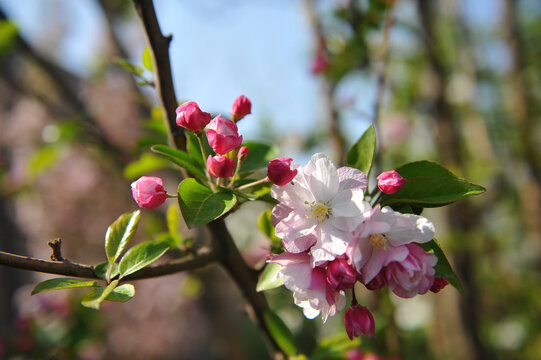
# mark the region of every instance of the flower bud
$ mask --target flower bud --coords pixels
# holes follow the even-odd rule
[[[232,106],[231,114],[232,118],[233,121],[236,122],[240,120],[244,117],[249,114],[251,114],[251,103],[249,99],[243,95],[242,95],[238,97],[237,97],[234,102]]]
[[[234,122],[221,116],[221,114],[212,120],[206,132],[208,141],[210,145],[216,153],[223,155],[234,149],[238,148],[242,143],[243,137],[238,135],[238,128]]]
[[[150,209],[154,209],[163,204],[167,198],[167,194],[163,187],[163,183],[161,178],[155,177],[151,177],[143,176],[131,184],[132,193],[133,197],[137,203],[140,207]]]
[[[395,170],[390,170],[392,171],[387,171],[380,174],[377,178],[378,182],[378,186],[381,191],[386,194],[394,194],[403,187],[407,180],[399,175]]]
[[[200,133],[210,121],[211,117],[210,113],[205,112],[201,111],[197,103],[193,101],[191,101],[183,104],[176,108],[176,121],[177,125],[187,129],[195,133]]]
[[[239,150],[239,151],[237,155],[237,159],[240,161],[244,161],[247,157],[249,154],[249,148],[245,146],[242,146]]]
[[[356,304],[346,310],[344,319],[346,331],[351,341],[353,338],[358,337],[362,334],[369,337],[375,337],[375,322],[373,316],[369,310],[365,307],[358,304]]]
[[[329,62],[327,57],[324,51],[319,51],[316,55],[313,61],[311,69],[312,73],[315,75],[325,72],[329,66]]]
[[[338,258],[331,262],[328,266],[326,270],[326,280],[328,284],[336,290],[343,290],[353,288],[357,280],[358,274],[355,268],[348,263],[347,259],[342,258]]]
[[[431,292],[437,293],[443,289],[443,288],[449,284],[448,280],[444,277],[436,277],[432,286],[430,289]]]
[[[293,179],[297,174],[298,170],[292,170],[290,166],[293,159],[291,158],[278,158],[269,162],[268,169],[268,177],[270,181],[279,186],[282,186],[293,180]]]
[[[382,270],[369,282],[365,285],[366,288],[370,290],[377,290],[382,288],[386,285],[386,281],[384,271]]]
[[[233,176],[234,169],[236,164],[235,161],[224,156],[213,156],[209,155],[206,162],[207,169],[209,173],[213,176],[217,178],[228,178]]]

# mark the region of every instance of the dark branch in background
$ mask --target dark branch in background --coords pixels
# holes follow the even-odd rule
[[[135,7],[144,27],[148,42],[150,46],[156,74],[156,86],[157,94],[167,120],[166,123],[170,139],[171,145],[181,150],[186,150],[186,140],[183,129],[176,124],[176,116],[177,100],[174,88],[169,53],[169,46],[172,39],[172,35],[164,36],[163,37],[153,4],[151,0],[134,0]]]
[[[208,226],[212,236],[211,246],[215,247],[221,264],[231,276],[243,294],[250,307],[254,320],[261,330],[273,356],[282,356],[280,349],[272,337],[269,329],[264,319],[264,313],[269,309],[267,301],[263,293],[256,292],[257,274],[246,264],[234,242],[222,218],[212,222]],[[169,47],[171,40],[171,36],[164,37],[161,32],[152,0],[133,0],[136,9],[141,19],[147,36],[154,61],[158,96],[164,112],[167,116],[169,133],[172,146],[176,146],[178,149],[185,150],[186,142],[182,128],[176,126],[176,112],[177,102],[173,84],[169,55]]]
[[[0,265],[37,272],[84,278],[91,278],[98,279],[94,271],[94,267],[90,265],[74,263],[67,261],[51,261],[18,255],[0,251]],[[144,279],[172,274],[192,269],[198,269],[210,264],[216,260],[216,254],[209,247],[202,247],[196,251],[194,255],[190,255],[161,264],[148,266],[124,278],[123,281],[136,280]]]

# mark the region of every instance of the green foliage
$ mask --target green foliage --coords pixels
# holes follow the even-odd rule
[[[264,314],[264,318],[268,328],[273,338],[284,353],[290,356],[296,355],[297,351],[293,338],[293,336],[290,330],[276,313],[271,310],[267,310]]]
[[[62,147],[57,144],[50,144],[42,147],[34,153],[30,160],[28,161],[27,166],[28,173],[31,178],[36,179],[40,175],[47,170],[57,162],[60,158]]]
[[[141,67],[135,64],[133,64],[124,58],[116,57],[113,61],[120,66],[133,75],[137,76],[138,77],[142,77],[144,73],[144,69]]]
[[[108,262],[104,262],[99,264],[94,267],[94,272],[98,278],[107,281],[107,275],[109,271],[110,266],[111,266]],[[118,264],[113,262],[111,271],[110,276],[112,278],[116,277],[119,273]]]
[[[282,277],[275,278],[278,271],[283,267],[278,264],[274,263],[268,263],[262,273],[257,284],[256,291],[260,292],[263,291],[272,289],[283,285],[284,281]]]
[[[140,218],[140,210],[137,210],[131,213],[126,213],[122,215],[112,224],[108,228],[105,237],[105,251],[109,264],[113,264],[126,248],[135,234]]]
[[[4,55],[8,53],[14,49],[17,39],[18,33],[18,29],[15,24],[8,20],[0,20],[0,56]]]
[[[201,180],[206,182],[206,177],[203,169],[198,161],[187,153],[183,151],[171,148],[167,146],[163,145],[156,145],[151,148],[152,151],[165,157],[177,165],[185,169],[192,174]]]
[[[104,299],[108,301],[119,302],[125,302],[131,299],[135,294],[135,289],[133,285],[131,284],[124,284],[114,288],[114,290]]]
[[[89,280],[73,278],[54,278],[56,279],[51,279],[41,282],[35,286],[31,293],[33,295],[43,292],[56,290],[76,288],[89,287],[94,287],[98,286],[97,281],[93,280]]]
[[[446,205],[469,196],[480,194],[486,191],[480,186],[459,178],[440,165],[427,161],[419,161],[404,165],[396,170],[402,177],[407,178],[406,184],[397,192],[391,195],[387,194],[383,195],[381,201],[382,205],[391,205],[395,208],[402,205],[411,205],[417,207],[437,207]]]
[[[169,244],[161,241],[146,241],[129,249],[120,261],[119,266],[120,279],[139,270],[153,262],[163,255],[169,248]]]
[[[169,162],[168,162],[161,158],[149,153],[143,153],[139,159],[132,162],[127,165],[124,169],[124,177],[129,180],[133,180],[138,178],[149,173],[150,172],[166,168],[169,166]]]
[[[146,46],[143,51],[142,56],[142,63],[144,67],[145,68],[150,71],[153,71],[153,64],[151,52],[149,46]]]
[[[283,246],[280,239],[275,235],[275,229],[272,223],[271,219],[272,215],[272,209],[268,209],[262,213],[259,217],[257,223],[258,227],[271,241],[271,253],[280,253],[284,251]]]
[[[206,168],[206,159],[204,159],[198,139],[196,135],[192,132],[186,130],[187,146],[187,152],[196,162],[200,164],[200,168]],[[213,150],[208,143],[205,132],[203,132],[201,136],[202,136],[202,140],[206,155],[213,155],[215,154]]]
[[[375,129],[373,125],[370,126],[348,152],[346,160],[346,165],[360,170],[368,176],[369,176],[375,157],[377,147],[377,143]]]
[[[355,338],[351,341],[346,334],[343,333],[338,335],[333,335],[320,340],[310,356],[310,360],[321,360],[344,359],[344,353],[349,350],[359,347],[361,343],[361,338]]]
[[[435,238],[429,242],[422,244],[418,244],[426,251],[432,251],[438,259],[438,261],[435,267],[436,277],[443,277],[447,279],[451,285],[455,287],[458,291],[462,292],[463,290],[459,279],[442,250],[439,244]]]
[[[100,307],[102,302],[111,294],[118,284],[119,280],[114,280],[106,287],[98,287],[87,292],[83,297],[81,301],[81,304],[86,307],[98,310]]]
[[[266,167],[268,164],[268,162],[276,158],[279,152],[277,147],[275,145],[252,141],[245,141],[242,145],[248,147],[249,153],[247,157],[241,165],[240,171],[243,172],[251,171]]]
[[[234,193],[230,189],[220,188],[216,193],[206,186],[198,182],[194,178],[189,178],[180,183],[178,191],[178,201],[185,221],[189,228],[205,224],[218,218],[229,211],[236,204],[237,199]]]
[[[169,235],[172,239],[172,244],[176,244],[172,247],[178,247],[182,240],[180,234],[179,230],[179,226],[180,216],[178,206],[175,204],[171,204],[168,208],[166,215],[168,231],[169,231]]]

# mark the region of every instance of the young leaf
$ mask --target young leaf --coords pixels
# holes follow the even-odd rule
[[[272,213],[271,209],[268,209],[259,216],[257,224],[259,229],[271,240],[271,253],[279,253],[283,251],[282,241],[275,235],[275,229],[272,223],[271,219]]]
[[[131,284],[124,284],[122,285],[117,287],[104,299],[108,301],[121,302],[125,302],[131,299],[135,294],[135,289],[133,285]]]
[[[98,285],[97,281],[93,280],[89,280],[73,278],[57,278],[44,281],[36,285],[34,289],[32,290],[31,295],[34,295],[43,292],[56,290],[76,288],[89,287],[97,287]]]
[[[107,262],[103,263],[100,263],[94,267],[94,272],[99,279],[106,280],[107,282],[107,274],[109,270],[110,264]],[[111,271],[110,276],[112,278],[116,277],[119,273],[118,266],[118,264],[113,262]]]
[[[296,347],[294,343],[293,336],[289,328],[285,325],[281,319],[276,313],[271,310],[267,310],[264,314],[264,318],[268,328],[272,336],[278,345],[284,353],[290,356],[296,355],[297,351]]]
[[[283,285],[284,281],[283,277],[276,277],[278,271],[283,267],[278,264],[274,263],[268,263],[262,273],[257,284],[256,289],[259,292],[272,289]]]
[[[178,208],[176,204],[172,204],[168,207],[166,215],[167,223],[167,224],[169,232],[173,235],[178,235],[179,229],[179,215]]]
[[[345,351],[355,348],[359,347],[361,343],[360,338],[355,338],[351,341],[346,334],[340,334],[338,335],[334,335],[320,340],[310,357],[311,360],[321,360],[340,359],[344,359],[343,355]]]
[[[180,150],[174,149],[164,145],[155,145],[151,147],[152,151],[161,155],[165,157],[177,165],[185,169],[192,174],[197,177],[201,180],[206,181],[206,176],[199,163],[189,155],[185,152]]]
[[[455,287],[458,291],[462,292],[463,290],[459,279],[442,250],[439,244],[435,238],[429,242],[422,244],[418,244],[426,251],[432,250],[434,254],[439,259],[435,267],[436,277],[443,277],[447,279],[451,285]]]
[[[351,148],[348,152],[346,159],[346,165],[360,170],[368,176],[369,176],[372,167],[376,152],[377,145],[375,129],[372,124],[363,134],[360,138]]]
[[[139,66],[131,63],[125,59],[123,58],[118,57],[114,59],[114,62],[121,66],[122,67],[127,71],[132,74],[139,77],[142,77],[144,70]]]
[[[124,177],[129,180],[133,180],[153,171],[167,168],[169,166],[169,162],[162,158],[150,153],[143,153],[139,159],[131,162],[124,167]]]
[[[278,151],[277,147],[271,144],[267,144],[260,142],[251,141],[247,141],[242,144],[243,146],[247,146],[249,150],[249,153],[247,157],[241,165],[240,172],[244,172],[251,171],[266,167],[268,166],[268,162],[274,159],[278,156]]]
[[[163,255],[169,249],[169,244],[159,241],[147,241],[130,248],[120,261],[119,265],[120,279],[139,270],[153,262]]]
[[[136,232],[140,217],[140,211],[137,210],[132,213],[127,213],[122,215],[112,224],[108,228],[105,237],[105,248],[107,259],[110,264],[114,263],[119,256],[124,251]]]
[[[413,177],[407,177],[407,181],[403,187],[397,192],[390,195],[384,194],[380,200],[383,205],[388,205],[407,204],[419,207],[437,207],[446,205],[466,197],[483,193],[485,189],[479,185],[473,184],[459,178],[430,176],[415,176]]]
[[[229,211],[236,203],[237,199],[231,190],[222,188],[216,193],[206,186],[201,184],[194,179],[190,178],[185,180],[180,183],[178,191],[178,201],[184,218],[189,228],[205,224],[218,218]]]
[[[84,295],[81,301],[81,304],[86,307],[91,308],[98,310],[102,302],[111,294],[118,284],[119,280],[114,280],[106,287],[99,287],[91,290]]]
[[[142,54],[142,61],[143,65],[147,70],[152,71],[153,71],[153,63],[151,54],[149,46],[146,46]]]

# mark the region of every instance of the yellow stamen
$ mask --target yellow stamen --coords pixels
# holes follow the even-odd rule
[[[307,219],[314,217],[317,218],[318,222],[321,223],[327,219],[332,215],[332,208],[326,203],[315,203],[317,202],[308,203],[306,200],[305,203],[306,204],[310,206],[310,208],[306,210],[306,215],[305,215]]]
[[[369,239],[370,243],[376,248],[380,248],[382,245],[385,251],[386,242],[386,238],[384,234],[372,234]]]

